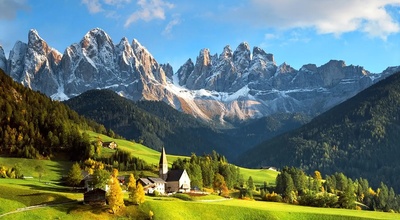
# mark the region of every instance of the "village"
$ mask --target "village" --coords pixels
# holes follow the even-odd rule
[[[145,194],[150,195],[158,194],[159,195],[171,195],[177,193],[186,193],[191,191],[190,184],[190,179],[188,174],[186,170],[177,169],[173,170],[169,170],[168,167],[167,155],[163,146],[162,150],[159,163],[159,177],[143,177],[136,180],[136,185],[140,184],[143,188]],[[109,188],[106,184],[104,188],[95,188],[94,184],[96,176],[87,172],[89,171],[83,170],[82,173],[83,178],[82,183],[83,187],[80,188],[85,190],[84,197],[84,204],[106,204],[106,195]],[[111,149],[117,149],[117,144],[114,142],[104,142],[102,147],[107,147]],[[125,176],[118,176],[116,179],[118,180],[121,187],[127,183]]]

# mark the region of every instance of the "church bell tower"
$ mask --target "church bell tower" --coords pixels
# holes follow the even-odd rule
[[[159,165],[159,177],[165,181],[167,179],[168,173],[168,164],[164,147],[162,149]]]

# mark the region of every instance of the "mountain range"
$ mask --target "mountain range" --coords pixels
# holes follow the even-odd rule
[[[400,170],[398,145],[400,93],[400,66],[388,68],[379,74],[371,73],[360,66],[346,65],[344,61],[332,60],[319,67],[313,64],[303,65],[298,71],[285,63],[277,65],[272,55],[257,47],[250,50],[248,43],[241,43],[234,51],[227,45],[221,54],[212,55],[208,49],[201,50],[194,63],[190,58],[175,72],[169,64],[159,64],[146,48],[134,39],[131,44],[125,37],[116,45],[103,30],[97,28],[88,32],[79,43],[72,44],[62,54],[52,48],[33,29],[29,32],[28,43],[17,42],[7,59],[0,45],[0,68],[15,80],[25,86],[43,93],[55,100],[67,100],[66,104],[79,113],[95,120],[135,141],[144,141],[155,149],[168,145],[173,153],[187,154],[191,152],[200,153],[216,149],[231,158],[235,158],[238,165],[253,167],[270,165],[279,167],[290,165],[299,167],[308,172],[318,170],[325,174],[343,172],[352,177],[368,178],[375,187],[381,180],[400,190],[398,179]],[[5,113],[10,116],[22,96],[3,91],[10,106],[5,105]],[[37,154],[36,147],[13,149],[11,138],[6,148],[18,150],[17,154]],[[37,137],[50,139],[46,117],[40,116],[39,124],[47,130]],[[14,134],[17,128],[11,128],[7,120],[2,120],[6,124],[2,130]],[[15,124],[19,126],[21,115]],[[79,116],[71,113],[77,121]],[[27,136],[26,141],[34,140]],[[24,109],[17,110],[23,113]],[[51,155],[51,150],[46,154]]]
[[[169,64],[159,64],[149,51],[135,39],[130,44],[127,38],[123,38],[116,45],[104,30],[96,28],[87,33],[79,43],[75,43],[66,48],[63,54],[52,48],[40,37],[36,30],[29,30],[28,43],[17,41],[7,58],[0,46],[0,67],[15,80],[30,88],[41,92],[56,100],[66,100],[92,89],[110,89],[122,96],[135,101],[142,100],[163,101],[176,109],[207,121],[212,121],[224,126],[228,126],[242,121],[280,113],[300,113],[313,117],[348,99],[359,92],[400,69],[400,67],[391,67],[379,74],[373,74],[359,66],[346,65],[344,61],[332,60],[319,67],[313,64],[307,64],[296,70],[285,63],[277,65],[272,54],[266,52],[257,46],[250,50],[248,43],[241,43],[234,51],[227,45],[220,54],[211,55],[209,49],[202,49],[194,62],[190,58],[175,72]]]

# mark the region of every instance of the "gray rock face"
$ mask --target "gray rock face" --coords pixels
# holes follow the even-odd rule
[[[51,94],[58,89],[58,83],[55,77],[55,72],[61,59],[61,55],[57,50],[50,48],[46,42],[39,36],[36,30],[30,30],[28,36],[28,44],[18,41],[10,52],[9,59],[7,63],[7,71],[11,77],[12,77],[17,81],[30,88],[47,94]]]
[[[349,98],[381,79],[400,70],[400,66],[386,69],[382,74],[372,74],[359,66],[348,66],[342,61],[332,60],[319,67],[313,64],[304,65],[298,71],[285,63],[277,65],[272,54],[266,52],[257,46],[251,52],[248,43],[241,43],[234,51],[227,45],[220,54],[211,55],[208,49],[201,50],[195,62],[190,59],[181,66],[175,74],[169,64],[160,65],[145,47],[135,40],[130,43],[127,38],[122,38],[118,44],[114,44],[112,40],[103,30],[97,28],[88,32],[79,43],[73,44],[66,49],[63,55],[48,46],[35,30],[29,31],[28,44],[18,41],[10,53],[8,61],[4,56],[4,52],[0,46],[0,68],[4,69],[12,78],[30,88],[41,91],[54,99],[64,100],[92,89],[110,89],[132,100],[162,100],[179,110],[207,120],[214,120],[224,123],[228,120],[242,120],[270,115],[279,112],[299,112],[314,116]]]
[[[5,72],[7,72],[7,59],[6,59],[4,51],[1,45],[0,46],[0,69],[1,69]]]
[[[166,64],[161,64],[161,67],[165,74],[168,80],[169,79],[171,82],[173,79],[173,74],[174,76],[173,67],[168,63]]]
[[[194,70],[194,64],[190,58],[189,60],[184,63],[178,70],[176,74],[177,74],[179,81],[179,85],[185,85],[187,84],[187,80],[190,75]]]
[[[284,63],[277,66],[272,54],[267,53],[259,47],[254,47],[251,55],[248,43],[241,43],[233,54],[229,47],[225,47],[219,57],[214,59],[210,58],[208,50],[202,50],[196,61],[194,68],[190,68],[191,61],[186,63],[178,70],[179,84],[191,90],[197,90],[201,88],[215,92],[207,96],[195,97],[194,102],[201,106],[203,112],[207,112],[212,118],[231,117],[242,120],[248,118],[258,117],[280,112],[301,112],[313,116],[319,114],[353,96],[387,75],[395,72],[396,68],[388,70],[383,74],[372,74],[359,66],[347,66],[343,61],[331,60],[326,64],[319,67],[313,64],[308,64],[297,70]],[[205,99],[219,101],[219,105],[204,104]],[[186,76],[193,77],[186,81]],[[209,112],[218,112],[214,114]]]

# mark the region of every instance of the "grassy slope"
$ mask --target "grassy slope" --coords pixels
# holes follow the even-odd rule
[[[330,209],[295,206],[282,203],[276,203],[236,200],[205,202],[183,201],[173,198],[160,198],[147,197],[147,202],[141,208],[154,211],[154,219],[270,219],[355,219],[400,219],[400,215],[380,212],[360,211],[340,209]],[[33,176],[34,179],[21,180],[9,179],[0,179],[0,215],[23,207],[51,202],[53,203],[66,202],[82,199],[82,193],[73,193],[66,189],[54,184],[71,166],[71,162],[20,159],[14,158],[0,158],[0,163],[9,166],[19,163],[22,167],[22,173],[26,176]],[[4,216],[2,219],[85,219],[113,219],[118,217],[107,213],[105,209],[101,210],[78,204],[68,204],[42,208]],[[130,151],[151,164],[158,164],[160,153],[142,145],[123,140],[116,140],[120,148]],[[251,175],[255,182],[261,184],[265,181],[272,184],[277,173],[273,171],[241,168],[241,172],[246,179]],[[43,178],[43,182],[39,183],[34,167],[40,162],[48,171]],[[108,137],[94,133],[90,133],[92,138],[99,137],[106,141],[114,140]],[[171,164],[178,156],[169,156],[168,159]],[[128,210],[137,209],[133,206],[128,206]],[[125,218],[119,215],[120,220]],[[50,182],[50,184],[43,183]]]
[[[69,170],[72,165],[72,162],[64,161],[37,160],[36,159],[14,158],[4,157],[0,157],[0,165],[3,165],[9,168],[14,166],[15,164],[19,165],[21,169],[21,173],[25,176],[34,177],[35,179],[38,177],[38,173],[34,170],[37,165],[41,165],[46,170],[42,178],[43,181],[52,182],[58,182],[62,176]]]
[[[101,141],[114,141],[118,144],[118,148],[125,150],[132,153],[135,156],[146,161],[147,163],[152,164],[158,164],[159,162],[160,152],[154,150],[140,144],[125,140],[118,139],[114,139],[104,135],[89,131],[86,131],[90,136],[93,139],[100,137]],[[174,156],[168,155],[167,159],[168,159],[169,163],[172,164],[172,162],[178,158],[178,156]],[[112,151],[107,149],[102,149],[106,152],[112,153]]]
[[[115,139],[111,138],[107,136],[88,131],[87,132],[92,139],[99,138],[104,141],[115,141],[118,145],[119,148],[130,152],[135,156],[146,161],[147,163],[151,164],[158,165],[160,156],[160,152],[154,150],[140,144],[125,140]],[[276,176],[278,172],[268,170],[254,169],[240,168],[240,172],[243,176],[246,181],[251,175],[255,184],[260,185],[265,181],[270,184],[274,185]],[[170,165],[178,158],[188,158],[187,156],[183,156],[169,155],[168,153],[168,149],[166,149],[167,153],[167,159]],[[103,149],[104,152],[112,153],[112,151],[107,149]]]
[[[236,200],[237,199],[220,202],[211,202],[213,203],[197,202],[169,201],[161,200],[151,200],[147,201],[150,209],[155,213],[155,219],[173,219],[177,220],[182,219],[188,219],[188,215],[192,219],[276,219],[354,219],[400,219],[400,214],[395,214],[378,212],[337,209],[316,208],[291,205],[281,203],[277,203]]]
[[[283,203],[259,202],[255,201],[229,200],[218,202],[190,202],[173,199],[163,199],[148,197],[146,203],[140,207],[144,210],[152,210],[154,214],[154,219],[158,220],[171,219],[177,220],[184,219],[194,220],[211,219],[274,219],[278,219],[299,220],[303,219],[334,220],[341,219],[345,220],[382,219],[400,219],[400,214],[366,211],[361,211],[341,209],[316,208],[291,205]],[[80,218],[89,219],[127,219],[126,216],[116,216],[108,214],[105,209],[101,210],[94,209],[89,206],[75,205],[64,205],[60,206],[48,207],[14,214],[3,217],[2,219],[32,219],[33,216],[36,219],[75,219]],[[137,207],[128,206],[129,211]]]

